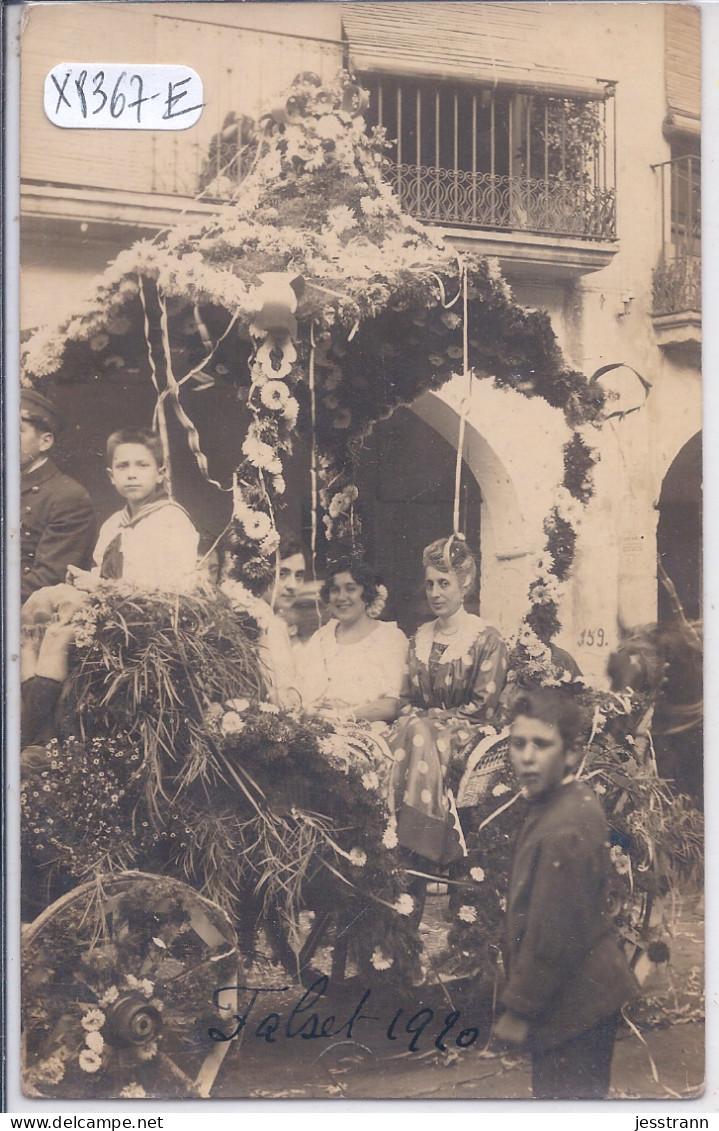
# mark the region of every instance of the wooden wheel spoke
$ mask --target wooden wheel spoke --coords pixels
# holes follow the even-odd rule
[[[24,1080],[27,1093],[66,1098],[109,1098],[120,1093],[124,1085],[141,1084],[156,1098],[209,1095],[230,1043],[212,1042],[204,1026],[212,1025],[214,988],[237,985],[238,952],[233,927],[221,909],[180,881],[138,873],[126,873],[85,884],[55,902],[23,934],[25,961],[35,958],[37,975],[26,980],[23,1005],[27,1020],[24,1036]],[[220,1003],[233,1013],[237,1007],[237,991],[227,990]]]

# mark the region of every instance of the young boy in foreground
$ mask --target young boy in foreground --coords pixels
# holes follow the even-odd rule
[[[580,757],[576,746],[581,719],[577,706],[566,694],[542,689],[520,696],[512,706],[509,744],[511,761],[522,793],[530,806],[516,846],[508,900],[508,981],[500,999],[505,1008],[494,1029],[497,1040],[527,1045],[531,1052],[533,1097],[539,1099],[604,1099],[609,1089],[612,1052],[621,1007],[637,990],[636,982],[614,936],[613,925],[607,909],[608,853],[608,824],[593,789],[572,777]]]
[[[190,591],[196,580],[198,533],[184,509],[168,497],[165,487],[164,455],[159,437],[147,429],[127,429],[113,433],[107,441],[108,476],[126,505],[103,524],[94,553],[95,568],[89,572],[70,565],[65,584],[40,589],[28,598],[21,613],[22,635],[21,662],[22,698],[21,738],[24,747],[44,737],[68,671],[68,656],[75,632],[70,618],[102,580],[124,580],[140,588],[179,592]]]

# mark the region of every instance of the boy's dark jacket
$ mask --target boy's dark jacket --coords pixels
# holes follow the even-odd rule
[[[508,982],[502,994],[503,1005],[530,1021],[529,1038],[534,1049],[555,1047],[615,1012],[637,992],[637,984],[617,943],[607,907],[608,853],[608,825],[594,792],[584,783],[571,781],[528,806],[528,814],[517,843],[508,898],[509,965]]]

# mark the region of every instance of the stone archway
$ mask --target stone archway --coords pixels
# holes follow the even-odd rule
[[[658,506],[657,551],[664,567],[674,583],[687,616],[693,620],[701,616],[702,602],[702,435],[699,431],[682,447],[670,465],[663,480]],[[659,620],[671,619],[672,611],[664,587],[660,585],[658,595]]]
[[[427,543],[450,532],[452,524],[458,417],[454,408],[435,393],[426,393],[409,407],[397,409],[390,418],[378,423],[363,443],[356,481],[359,491],[358,508],[363,522],[363,540],[373,564],[382,572],[391,590],[387,614],[409,632],[428,616],[421,584],[421,551]],[[485,437],[468,421],[465,436],[465,464],[460,501],[460,525],[479,561],[479,592],[473,608],[502,631],[514,631],[526,609],[526,557],[530,545],[515,486],[502,461]]]

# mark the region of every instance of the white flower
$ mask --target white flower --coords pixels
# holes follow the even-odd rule
[[[109,1005],[116,1001],[119,995],[119,988],[115,985],[111,985],[99,999],[100,1005],[105,1006]]]
[[[367,862],[367,858],[366,854],[362,849],[354,848],[349,851],[349,860],[351,864],[357,867],[363,867]]]
[[[261,470],[266,470],[274,475],[282,473],[282,464],[274,449],[268,444],[258,439],[254,436],[248,436],[242,446],[242,452],[251,464]]]
[[[375,791],[379,789],[379,779],[377,773],[374,771],[368,771],[362,775],[362,784],[365,789],[369,791]]]
[[[269,516],[265,513],[261,511],[247,511],[241,517],[242,524],[247,535],[254,540],[259,540],[263,539],[269,535],[272,529],[272,522]]]
[[[223,734],[227,736],[231,735],[238,734],[244,729],[245,723],[240,717],[241,716],[232,710],[224,714],[221,723],[221,730]]]
[[[151,998],[154,992],[154,983],[146,978],[140,981],[139,988],[143,995],[147,998]]]
[[[374,968],[379,971],[390,969],[393,966],[394,958],[385,956],[380,947],[376,947],[371,956],[371,962]]]
[[[382,840],[383,846],[389,849],[392,849],[396,847],[398,843],[398,839],[396,829],[394,825],[388,825],[383,835]]]
[[[377,585],[377,596],[373,602],[367,607],[367,613],[369,617],[375,619],[381,614],[385,607],[388,596],[388,590],[383,584]]]
[[[610,857],[617,871],[621,875],[631,873],[631,861],[628,855],[622,850],[620,846],[616,845],[610,849]]]
[[[400,915],[410,915],[414,908],[414,899],[407,893],[402,893],[394,904],[394,908]]]
[[[280,714],[280,708],[276,705],[272,703],[268,702],[260,702],[258,705],[260,712],[267,714]]]
[[[478,867],[473,867],[470,871],[470,875],[472,879],[479,883],[483,882],[485,878],[485,872],[481,867],[477,866]]]
[[[101,1053],[104,1047],[104,1039],[102,1035],[99,1031],[94,1030],[86,1033],[85,1043],[88,1048],[97,1053]]]
[[[273,477],[272,486],[276,494],[281,495],[285,493],[286,485],[283,475],[277,475]]]
[[[502,782],[498,782],[492,790],[492,796],[498,797],[510,792],[510,787]]]
[[[290,396],[289,388],[283,381],[275,380],[269,380],[261,387],[260,398],[265,407],[275,411],[279,411],[283,410]]]
[[[261,540],[259,548],[263,556],[270,557],[278,549],[280,542],[280,536],[277,530],[273,529],[265,538]]]
[[[357,221],[352,211],[346,206],[340,205],[329,209],[327,216],[327,222],[330,229],[340,233],[348,229],[356,226]]]
[[[93,1050],[85,1048],[81,1051],[78,1059],[80,1067],[84,1072],[92,1074],[98,1071],[102,1066],[102,1058]]]
[[[226,701],[225,706],[228,711],[235,712],[238,714],[242,713],[250,707],[250,701],[245,698],[239,698],[237,699],[233,699]]]
[[[136,1047],[135,1051],[138,1058],[143,1061],[148,1061],[153,1059],[157,1055],[158,1049],[157,1041],[153,1041],[145,1045]]]
[[[283,415],[289,427],[294,427],[297,421],[299,410],[299,403],[294,397],[290,396],[286,401],[283,407]]]
[[[477,919],[477,913],[475,908],[470,905],[462,905],[459,909],[458,914],[458,918],[467,923],[474,923]]]
[[[88,1032],[96,1031],[102,1028],[106,1019],[105,1015],[100,1009],[92,1008],[85,1013],[81,1020],[82,1027]]]
[[[123,1087],[119,1094],[121,1098],[144,1098],[147,1094],[143,1086],[138,1083],[133,1082]]]
[[[596,782],[593,787],[595,793],[601,796],[606,794],[606,787],[600,782]]]

